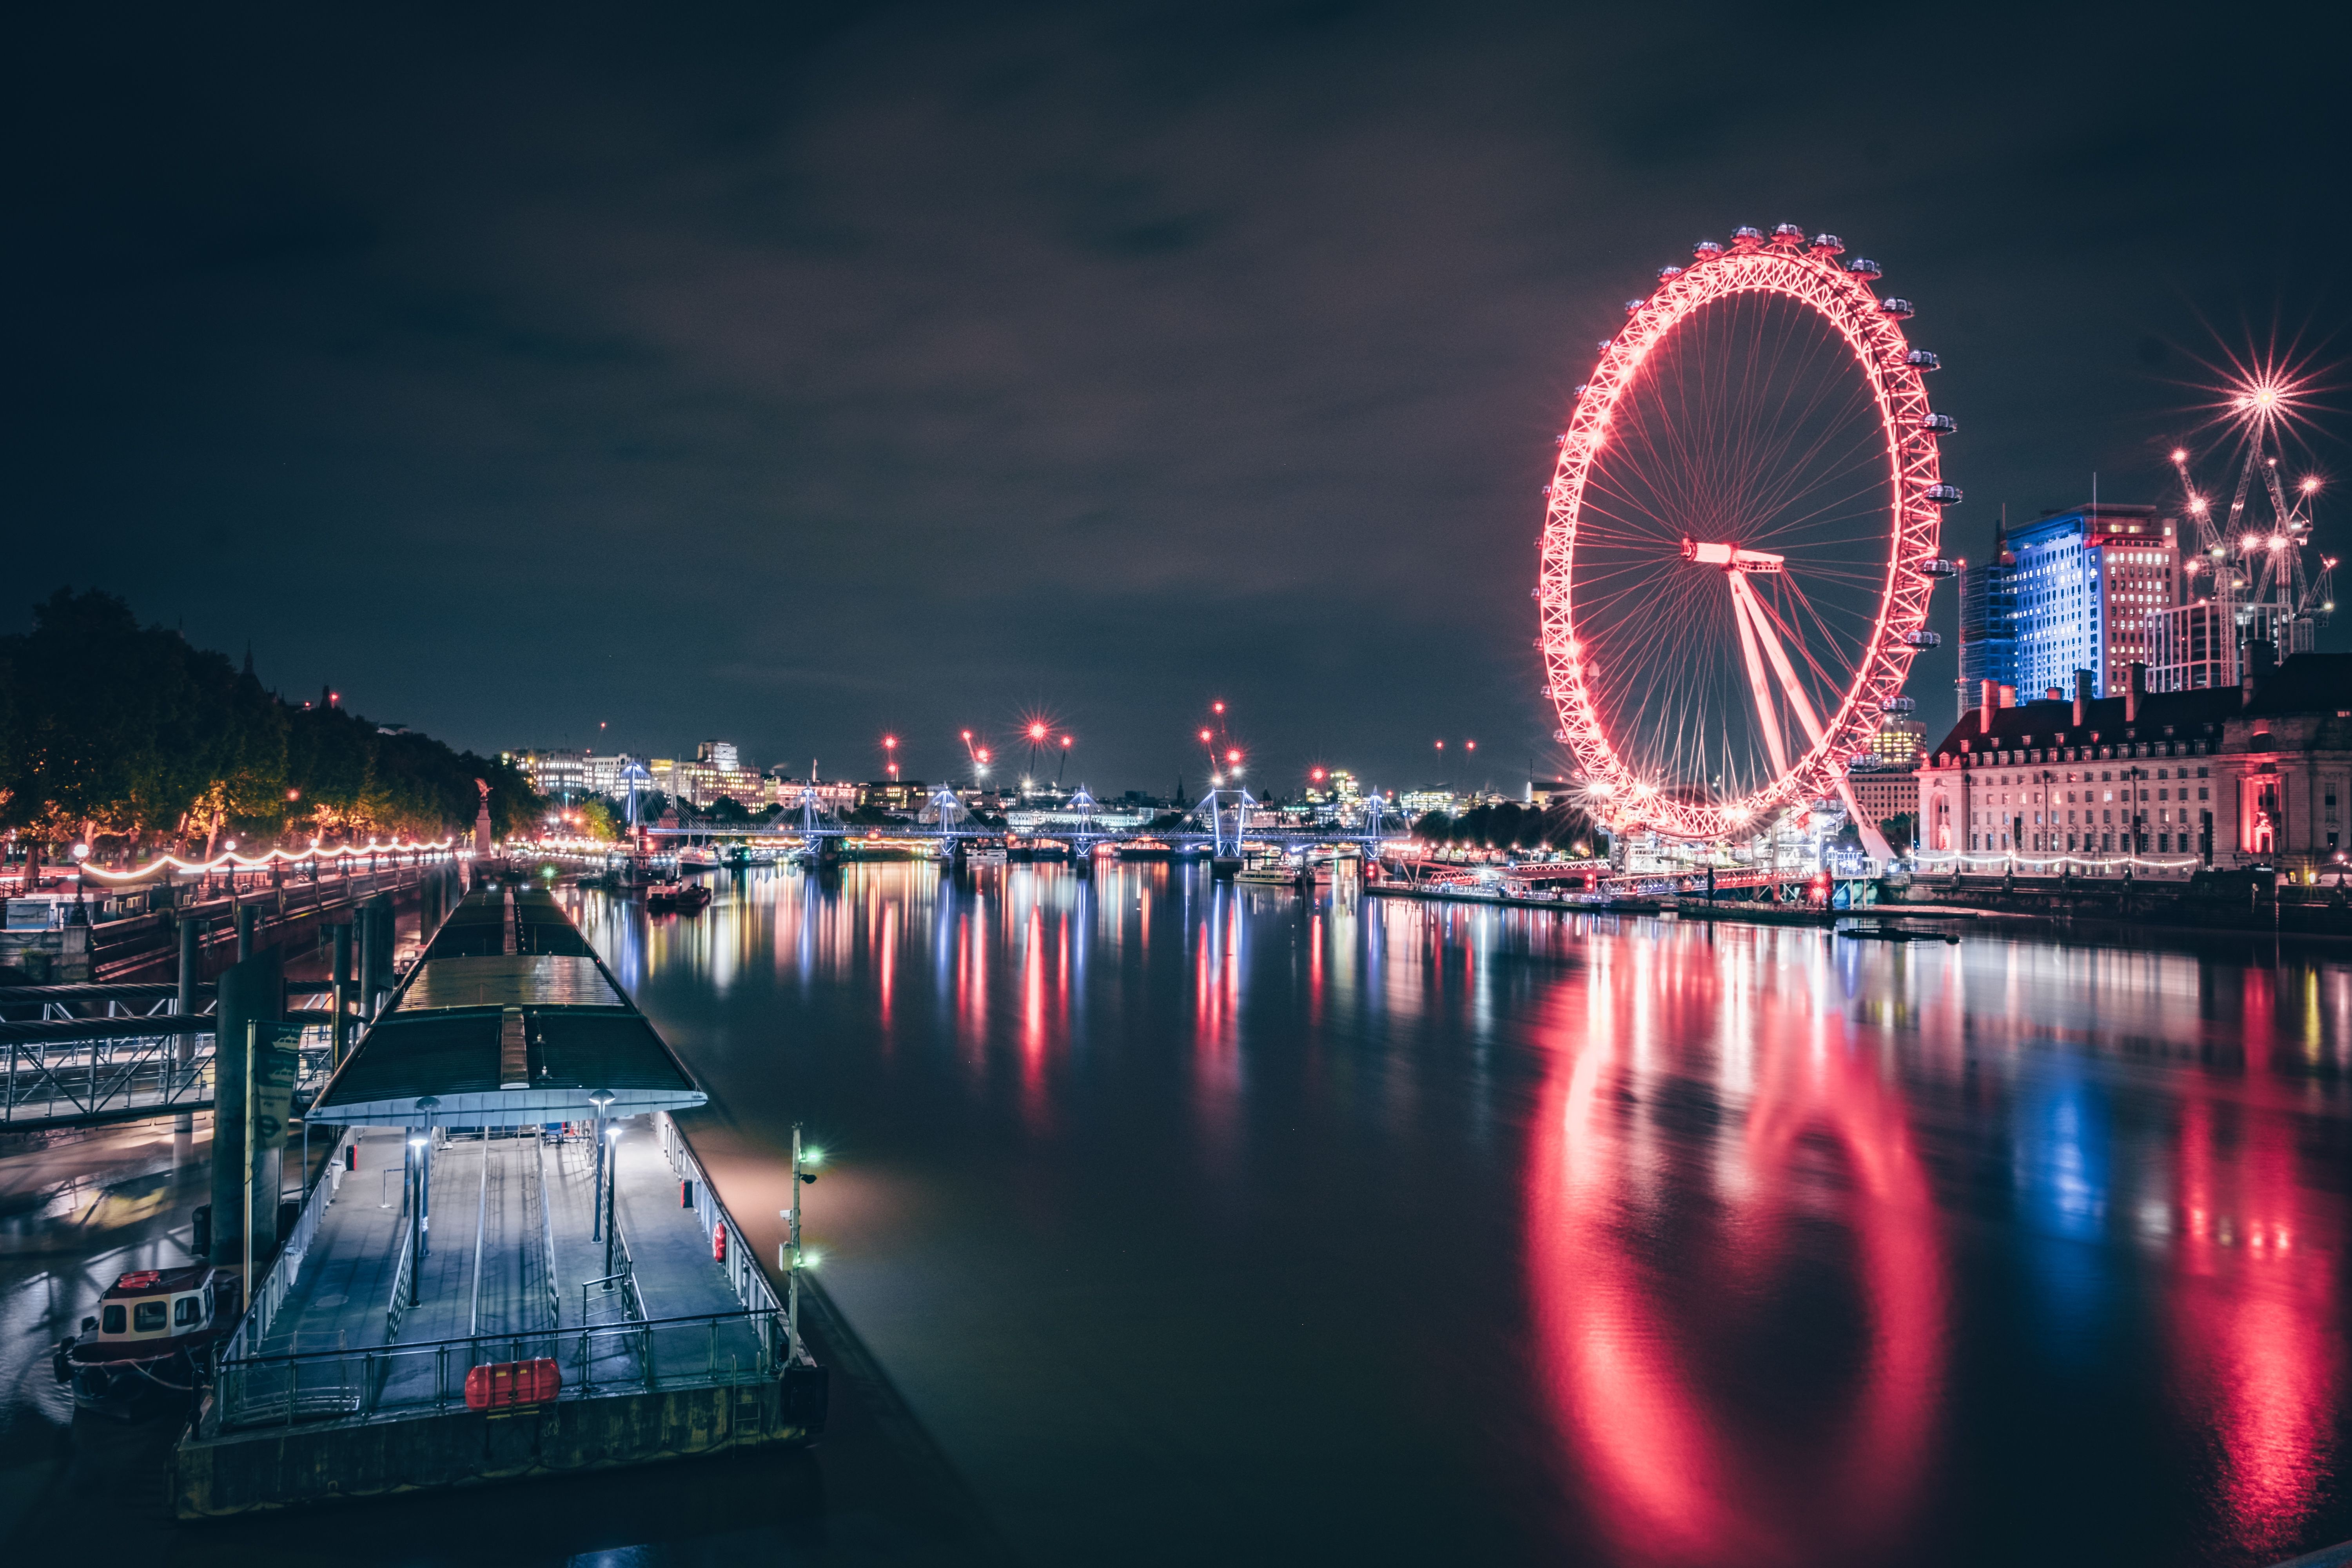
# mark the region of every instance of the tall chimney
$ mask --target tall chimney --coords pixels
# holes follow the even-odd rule
[[[2017,704],[2016,687],[2005,684],[1999,687],[1999,706],[2004,709],[2014,708]]]
[[[2078,669],[2074,672],[2074,690],[2073,705],[2073,724],[2078,728],[2086,724],[2088,705],[2092,699],[2093,673],[2087,670]]]
[[[1980,682],[1979,734],[1989,736],[1992,728],[1993,715],[1998,700],[1999,689],[1998,683],[1990,679],[1985,679]]]
[[[2127,666],[2127,683],[2126,696],[2126,723],[2137,722],[2140,704],[2146,694],[2146,664],[2134,661]]]
[[[2274,666],[2275,647],[2273,644],[2262,640],[2251,640],[2242,647],[2242,706],[2250,706],[2254,700],[2260,680],[2270,673]]]

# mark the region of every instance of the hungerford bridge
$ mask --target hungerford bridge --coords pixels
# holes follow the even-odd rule
[[[1054,815],[1062,820],[1018,837],[1065,843],[1082,859],[1099,845],[1142,844],[1206,850],[1216,858],[1239,858],[1244,841],[1285,847],[1356,843],[1374,850],[1385,841],[1404,837],[1406,818],[1389,812],[1396,826],[1384,827],[1382,802],[1368,796],[1361,824],[1354,831],[1330,826],[1297,827],[1276,826],[1265,820],[1274,813],[1241,788],[1215,788],[1188,810],[1178,826],[1164,828],[1101,826],[1095,822],[1098,803],[1082,787]],[[813,789],[803,789],[795,816],[777,818],[768,824],[639,826],[632,830],[648,839],[722,840],[734,843],[788,843],[824,849],[827,841],[879,837],[897,842],[932,840],[950,857],[968,839],[1006,837],[1008,830],[982,825],[950,788],[932,794],[915,823],[887,826],[847,824],[824,811]]]

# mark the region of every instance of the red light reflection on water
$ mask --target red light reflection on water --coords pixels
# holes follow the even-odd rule
[[[1942,1378],[1946,1282],[1935,1216],[1899,1100],[1849,1037],[1846,1023],[1797,984],[1755,984],[1627,953],[1572,991],[1530,1143],[1526,1215],[1538,1361],[1551,1413],[1569,1444],[1593,1512],[1633,1557],[1708,1563],[1821,1562],[1865,1549],[1904,1523],[1922,1478]],[[1852,1236],[1867,1345],[1845,1404],[1819,1445],[1774,1442],[1770,1413],[1735,1409],[1696,1364],[1701,1343],[1737,1327],[1740,1286],[1767,1279],[1786,1258],[1794,1221],[1822,1218],[1823,1209]],[[1643,1125],[1670,1075],[1662,1056],[1711,1038],[1721,1059],[1710,1065],[1729,1116],[1717,1132],[1714,1221],[1703,1268],[1731,1287],[1696,1314],[1676,1308],[1689,1294],[1653,1286],[1656,1142]],[[1798,1169],[1801,1145],[1808,1160],[1832,1147],[1848,1179],[1826,1184]]]
[[[2231,1519],[2231,1547],[2252,1560],[2283,1555],[2296,1549],[2302,1525],[2336,1469],[2332,1424],[2341,1379],[2341,1336],[2334,1268],[2298,1241],[2303,1226],[2293,1126],[2245,1126],[2242,1106],[2224,1108],[2231,1125],[2217,1130],[2215,1108],[2202,1096],[2184,1105],[2178,1156],[2180,1279],[2169,1293],[2171,1354],[2193,1425],[2210,1433],[2216,1498]],[[2248,1017],[2248,1057],[2267,1045],[2268,1028]],[[2249,1014],[2255,1012],[2257,987],[2248,986]],[[2259,1013],[2268,1019],[2266,985]]]

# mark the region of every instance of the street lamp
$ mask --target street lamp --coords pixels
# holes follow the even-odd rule
[[[803,1123],[795,1122],[793,1127],[793,1157],[790,1206],[780,1214],[787,1222],[787,1235],[779,1261],[787,1277],[787,1331],[791,1356],[797,1361],[802,1350],[798,1329],[799,1274],[805,1264],[802,1238],[802,1186],[814,1184],[818,1177],[805,1167],[823,1163],[823,1150],[803,1143]]]
[[[604,1206],[603,1200],[607,1168],[605,1126],[609,1107],[615,1097],[610,1089],[599,1089],[587,1097],[594,1110],[593,1132],[595,1146],[595,1163],[593,1169],[597,1195],[592,1205],[592,1240],[603,1237]],[[611,1249],[608,1242],[607,1252],[608,1274]]]

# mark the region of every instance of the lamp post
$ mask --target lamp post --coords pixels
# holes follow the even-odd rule
[[[595,1199],[592,1204],[592,1239],[601,1238],[604,1231],[604,1205],[602,1199],[606,1164],[606,1141],[604,1135],[607,1110],[615,1097],[609,1089],[599,1089],[588,1097],[595,1113],[593,1124],[595,1146]]]
[[[433,1133],[433,1116],[441,1108],[437,1097],[428,1095],[416,1100],[416,1109],[424,1114],[423,1137],[418,1152],[417,1180],[418,1199],[416,1208],[417,1237],[416,1258],[420,1266],[429,1251],[430,1155]],[[415,1284],[415,1271],[412,1271],[412,1291]]]
[[[800,1272],[803,1265],[801,1219],[803,1185],[814,1184],[818,1176],[803,1167],[822,1162],[822,1151],[803,1148],[803,1124],[796,1121],[793,1128],[793,1157],[790,1207],[781,1212],[787,1224],[787,1237],[779,1260],[787,1280],[787,1329],[789,1355],[796,1361],[800,1356],[799,1313]]]

